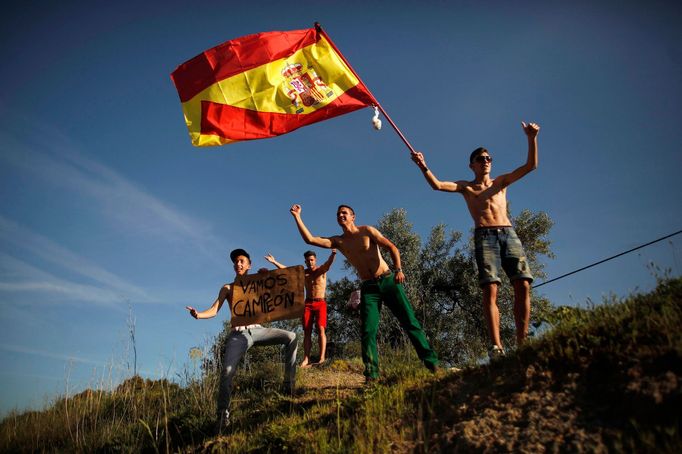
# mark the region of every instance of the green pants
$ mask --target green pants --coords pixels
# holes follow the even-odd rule
[[[419,322],[415,316],[411,305],[407,298],[402,284],[395,282],[393,273],[385,277],[364,281],[361,286],[362,351],[362,356],[365,367],[364,376],[376,379],[379,375],[379,365],[376,339],[377,335],[382,302],[386,304],[399,321],[402,327],[406,332],[419,357],[431,371],[438,365],[437,355],[431,347]]]

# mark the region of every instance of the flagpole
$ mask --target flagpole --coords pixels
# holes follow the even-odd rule
[[[415,150],[385,110],[382,105],[378,102],[376,98],[352,67],[348,61],[331,39],[328,34],[324,31],[319,23],[315,22],[314,26],[319,33],[326,39],[335,51],[358,80],[360,80],[370,94],[377,107],[387,120],[413,155],[417,153]]]

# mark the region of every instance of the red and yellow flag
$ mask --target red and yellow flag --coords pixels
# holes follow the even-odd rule
[[[231,40],[204,52],[179,66],[171,75],[179,94],[192,143],[196,146],[220,145],[239,141],[266,138],[288,133],[300,127],[350,112],[376,103],[370,92],[356,76],[322,30],[316,27],[311,29],[260,33]]]

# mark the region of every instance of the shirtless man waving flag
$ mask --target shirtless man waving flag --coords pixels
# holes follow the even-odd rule
[[[538,153],[537,138],[540,128],[539,124],[522,122],[521,126],[528,139],[528,151],[526,163],[511,172],[492,178],[490,174],[493,159],[487,149],[480,147],[471,153],[469,166],[474,174],[474,181],[441,181],[429,170],[422,153],[413,153],[412,159],[422,171],[426,180],[434,190],[459,193],[463,196],[475,225],[475,253],[480,285],[483,291],[483,308],[492,344],[489,350],[489,357],[493,359],[504,355],[499,332],[499,312],[497,304],[497,288],[501,282],[499,274],[502,267],[514,286],[514,310],[517,344],[521,344],[527,336],[530,316],[530,284],[533,280],[523,248],[507,214],[507,202],[506,193],[507,187],[535,169],[538,164]]]

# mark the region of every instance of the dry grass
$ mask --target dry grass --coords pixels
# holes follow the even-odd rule
[[[524,452],[561,451],[614,451],[679,452],[681,448],[682,368],[682,279],[664,282],[650,295],[637,295],[624,302],[612,302],[588,310],[570,311],[561,323],[540,340],[530,342],[514,354],[494,364],[472,367],[453,373],[430,374],[417,360],[411,348],[381,351],[382,380],[366,387],[359,358],[337,360],[297,372],[300,393],[290,397],[281,393],[282,364],[260,363],[238,373],[233,401],[233,421],[229,434],[213,435],[216,383],[214,374],[182,386],[163,380],[151,381],[133,377],[112,391],[97,389],[60,399],[43,412],[13,413],[0,423],[0,452],[100,451],[201,452],[303,452],[357,453],[505,451]]]

